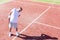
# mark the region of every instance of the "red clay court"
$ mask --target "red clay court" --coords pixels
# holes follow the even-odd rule
[[[25,0],[27,1],[21,0],[23,1],[19,0],[16,0],[3,4],[0,5],[0,40],[36,40],[34,39],[26,39],[26,37],[31,38],[37,38],[38,37],[38,38],[42,35],[40,34],[44,34],[49,35],[49,36],[58,38],[58,40],[60,40],[60,5],[49,4],[45,3],[40,3],[34,2],[27,0],[29,1]],[[18,22],[18,26],[19,34],[20,32],[22,37],[17,37],[15,35],[15,31],[13,27],[12,31],[14,35],[15,36],[9,37],[8,35],[9,31],[8,24],[8,16],[11,9],[15,7],[20,7],[20,5],[23,9],[22,13],[21,11],[21,16],[19,18]],[[24,36],[22,36],[22,35],[23,35]],[[38,40],[39,39],[37,39],[37,40]]]

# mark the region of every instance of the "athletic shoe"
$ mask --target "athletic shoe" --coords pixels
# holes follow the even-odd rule
[[[19,36],[19,34],[20,33],[16,32],[16,36]]]
[[[11,31],[9,34],[9,37],[11,37]]]

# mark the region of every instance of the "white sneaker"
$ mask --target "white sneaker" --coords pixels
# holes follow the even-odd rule
[[[16,32],[16,36],[19,36],[19,34],[20,33]]]
[[[11,37],[11,31],[9,34],[9,37]]]

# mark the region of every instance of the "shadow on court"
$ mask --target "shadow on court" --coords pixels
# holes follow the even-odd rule
[[[42,34],[40,35],[42,36],[30,36],[23,34],[19,34],[21,35],[17,37],[20,38],[24,40],[58,40],[58,38],[49,36],[50,35]],[[17,36],[13,34],[12,34],[12,36]]]

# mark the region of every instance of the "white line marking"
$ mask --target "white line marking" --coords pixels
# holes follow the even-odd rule
[[[46,26],[47,28],[48,26],[52,28],[59,29],[60,31],[60,27],[54,26],[48,24],[37,22],[34,23],[39,24]]]
[[[50,6],[44,11],[35,19],[28,25],[19,33],[24,33],[22,32],[26,31],[26,28],[27,30],[30,26],[31,25],[43,15],[51,8]],[[14,39],[18,37],[15,37],[11,40],[16,40]]]
[[[31,5],[35,5],[47,7],[49,6],[42,5],[38,3],[34,3],[36,4],[29,2],[31,3],[22,1],[21,2],[19,1],[13,1],[16,2],[20,2],[22,4],[29,5],[27,4]]]
[[[34,3],[30,2],[21,1],[21,2],[20,1],[14,1],[14,2],[20,2],[22,4],[28,5],[29,4],[30,5],[44,6],[45,7],[51,6],[52,8],[56,8],[56,7],[54,6],[55,4],[49,4],[49,5],[48,4],[47,5],[45,5],[41,3],[41,4],[40,3],[36,3],[34,2]],[[58,10],[59,8],[57,8]],[[35,4],[34,4],[35,3]]]

